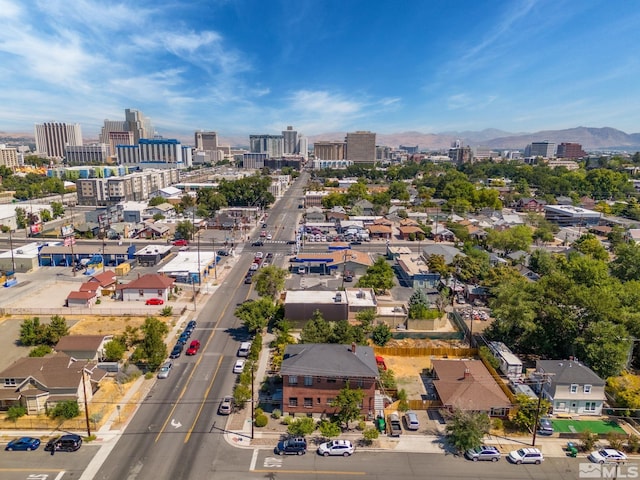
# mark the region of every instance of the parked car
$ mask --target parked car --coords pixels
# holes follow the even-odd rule
[[[245,365],[246,361],[245,359],[237,359],[235,363],[233,368],[233,372],[234,374],[238,374],[242,373]]]
[[[353,454],[355,450],[355,448],[351,442],[352,441],[346,440],[337,439],[329,442],[323,443],[319,446],[318,450],[318,454],[325,456],[349,456]]]
[[[554,428],[552,423],[550,419],[546,418],[542,418],[539,420],[538,433],[541,435],[552,435],[554,432]]]
[[[390,429],[390,436],[400,436],[402,432],[401,422],[399,416],[395,413],[390,413],[387,418],[387,423]]]
[[[501,453],[496,447],[492,446],[481,445],[475,448],[467,450],[465,453],[466,458],[473,461],[490,461],[497,462],[501,457]]]
[[[70,452],[78,450],[82,444],[82,439],[79,435],[73,434],[67,434],[52,439],[47,443],[44,449],[46,451],[63,451]]]
[[[244,280],[244,284],[251,284],[252,282],[252,276],[248,275],[249,276],[246,276]]]
[[[304,455],[307,450],[307,444],[306,440],[302,437],[292,437],[279,442],[274,449],[274,453],[280,455]]]
[[[216,253],[218,253],[218,255],[223,256],[229,256],[229,252],[226,250],[220,250]]]
[[[607,449],[603,449],[591,452],[588,457],[589,460],[593,462],[602,464],[607,463],[618,463],[626,461],[628,457],[624,453],[614,449],[609,448]]]
[[[298,274],[301,274],[302,275],[306,273],[306,268],[304,267],[298,267]]]
[[[200,343],[199,340],[193,340],[190,344],[188,350],[187,348],[186,355],[192,356],[190,355],[195,355],[198,351],[200,347]]]
[[[522,448],[517,450],[511,451],[508,456],[509,460],[516,464],[530,463],[528,464],[540,464],[544,459],[542,452],[536,448]]]
[[[159,379],[167,379],[171,371],[173,364],[171,361],[167,361],[161,366],[157,375],[158,380]]]
[[[7,451],[31,451],[35,450],[39,447],[41,442],[39,439],[31,437],[21,437],[13,440],[8,443],[5,449]]]
[[[274,258],[273,257],[273,253],[269,252],[270,253],[267,253],[265,258],[268,259]]]
[[[237,356],[240,357],[248,357],[249,354],[251,349],[251,342],[242,342],[239,347],[237,352]]]
[[[264,257],[264,253],[259,251],[255,253],[255,258],[260,259],[262,259]]]
[[[270,234],[267,234],[266,239],[268,240],[272,240],[272,234],[268,233]]]
[[[173,241],[173,245],[176,246],[186,246],[188,245],[188,241],[184,239],[178,239]]]
[[[179,343],[176,343],[172,350],[170,354],[170,358],[174,359],[179,357],[183,351],[184,345],[185,344],[177,342]]]
[[[296,241],[294,240],[288,240],[286,243],[286,244],[291,245],[297,244],[296,243]]]
[[[250,270],[253,271],[258,270],[259,266],[259,264],[257,263],[252,263],[251,267],[250,265]]]
[[[218,409],[218,413],[221,415],[227,415],[231,414],[233,403],[233,397],[231,396],[224,396],[220,404]]]
[[[404,416],[405,424],[407,430],[411,430],[414,431],[419,430],[420,426],[420,425],[417,414],[413,411],[407,411]]]
[[[164,304],[164,300],[159,298],[151,298],[145,301],[146,305],[162,305]]]

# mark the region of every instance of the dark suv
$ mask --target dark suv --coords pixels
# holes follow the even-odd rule
[[[50,451],[54,449],[57,451],[61,451],[72,452],[77,450],[81,447],[82,443],[82,438],[78,435],[72,434],[68,434],[62,436],[51,439],[45,446],[45,451]]]
[[[304,437],[292,437],[278,443],[273,452],[279,455],[305,455],[307,448],[307,443]]]

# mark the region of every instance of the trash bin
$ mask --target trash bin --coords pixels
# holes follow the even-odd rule
[[[578,450],[576,447],[572,447],[567,449],[568,451],[568,456],[575,458],[576,458],[578,454]]]
[[[378,417],[376,420],[376,425],[379,432],[384,432],[386,428],[386,423],[384,418],[382,417]]]

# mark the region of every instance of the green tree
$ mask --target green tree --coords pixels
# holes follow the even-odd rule
[[[26,211],[24,208],[20,207],[16,207],[15,212],[17,228],[22,229],[27,227],[27,218]]]
[[[427,262],[426,262],[430,272],[439,273],[443,277],[447,277],[450,275],[451,271],[450,267],[446,263],[445,257],[443,255],[433,254],[427,257]]]
[[[162,364],[167,355],[167,349],[163,339],[168,332],[168,328],[165,323],[153,317],[147,317],[141,328],[143,334],[143,338],[137,346],[131,358],[135,362],[141,362],[145,364],[149,370],[154,371]]]
[[[392,333],[388,325],[384,324],[378,324],[373,330],[371,334],[372,340],[374,344],[381,347],[385,346],[392,337]]]
[[[148,204],[149,207],[152,207],[160,205],[164,203],[166,203],[166,199],[164,197],[160,196],[156,196],[149,199]]]
[[[267,326],[274,314],[276,309],[272,299],[268,297],[262,297],[262,298],[245,302],[236,308],[235,315],[237,317],[243,321],[244,325],[250,333],[262,332]]]
[[[449,443],[461,453],[467,450],[481,445],[484,437],[490,430],[490,418],[486,413],[468,412],[457,409],[447,415],[447,421],[446,430]]]
[[[286,276],[288,271],[270,264],[269,266],[263,268],[254,276],[254,283],[257,293],[262,297],[268,297],[275,299],[276,295],[284,289]]]
[[[18,419],[26,415],[27,411],[26,407],[19,405],[14,405],[9,407],[6,414],[6,419],[10,421],[17,422]]]
[[[351,389],[348,382],[347,382],[344,388],[339,392],[331,406],[337,408],[336,416],[340,423],[343,423],[348,430],[349,426],[349,422],[358,419],[361,415],[361,410],[360,406],[364,397],[364,392],[360,389]]]
[[[368,268],[365,274],[357,282],[356,287],[361,288],[373,288],[376,294],[380,295],[384,294],[394,286],[394,281],[395,275],[393,269],[383,257],[378,257],[374,264]]]
[[[244,383],[240,383],[235,386],[233,394],[235,406],[241,409],[245,408],[246,404],[251,400],[251,386]]]
[[[408,310],[409,318],[414,319],[423,319],[427,318],[429,309],[430,303],[425,291],[421,288],[416,288],[408,301]]]
[[[205,213],[208,218],[214,218],[217,212],[222,208],[227,206],[227,199],[220,193],[210,189],[199,189],[197,195],[197,200],[198,206],[204,207]]]
[[[375,308],[367,308],[356,313],[355,318],[359,323],[359,326],[362,328],[365,335],[370,333],[373,328],[373,324],[377,316],[377,312]]]
[[[290,422],[287,428],[288,433],[293,436],[306,436],[311,434],[316,430],[316,425],[314,419],[309,417],[304,417],[300,418],[297,418]]]
[[[355,339],[354,333],[354,329],[347,320],[340,320],[333,323],[332,328],[331,334],[329,338],[329,343],[338,344],[351,344]]]
[[[342,432],[339,423],[328,421],[330,420],[322,419],[318,425],[318,429],[324,438],[331,438],[338,437]]]
[[[50,210],[44,209],[40,211],[40,214],[42,222],[46,222],[44,223],[51,221],[52,217]]]
[[[348,203],[352,205],[361,200],[366,200],[370,199],[367,186],[363,183],[357,182],[349,187],[346,194]]]
[[[329,343],[332,333],[332,329],[331,324],[324,319],[322,314],[318,309],[313,314],[312,318],[305,324],[300,333],[300,343]]]
[[[499,360],[495,357],[487,346],[482,345],[479,349],[478,354],[479,356],[492,366],[495,370],[499,369],[500,364]]]
[[[56,315],[51,318],[50,323],[46,326],[45,330],[45,334],[44,343],[53,346],[58,343],[61,337],[68,335],[69,329],[66,323],[66,320],[63,316]]]
[[[53,218],[58,218],[63,217],[65,213],[64,206],[62,202],[51,202],[50,206],[51,206]]]
[[[195,228],[193,224],[190,220],[180,221],[176,226],[175,233],[176,238],[185,239],[192,239],[195,232]]]
[[[640,280],[640,245],[633,243],[623,243],[618,245],[615,251],[616,258],[610,263],[610,269],[613,276],[623,281]]]
[[[611,323],[610,321],[602,320],[590,324],[586,329],[583,335],[578,340],[578,346],[581,356],[590,366],[596,374],[603,378],[611,377],[619,374],[624,369],[631,346],[631,339],[626,329],[623,325]]]
[[[502,251],[507,254],[520,250],[524,251],[528,251],[533,241],[533,230],[528,225],[518,225],[502,231],[494,230],[489,230],[486,241],[487,245]]]
[[[533,398],[525,394],[517,394],[516,399],[517,411],[513,418],[513,422],[520,430],[524,431],[533,432],[535,426],[536,418],[544,417],[549,411],[551,406],[549,401],[545,399],[542,399],[540,405],[540,409],[536,415],[536,411],[538,406],[538,398]]]
[[[20,328],[20,343],[24,346],[30,346],[42,344],[44,341],[46,326],[41,324],[39,317],[35,317],[31,318],[28,318],[23,321]]]
[[[80,409],[77,401],[73,400],[58,402],[53,409],[49,413],[50,418],[56,418],[69,419],[77,417],[80,413]]]
[[[30,357],[43,357],[52,352],[53,350],[51,346],[47,345],[39,345],[32,349],[31,349],[28,355]]]
[[[406,183],[401,181],[395,181],[390,184],[388,191],[391,199],[395,199],[403,201],[408,201],[410,197]]]
[[[609,256],[606,250],[600,241],[592,234],[584,234],[574,243],[574,247],[583,254],[588,255],[595,259],[600,260],[608,260]]]
[[[118,362],[122,360],[126,351],[126,347],[119,339],[115,338],[110,341],[106,343],[104,349],[105,361],[112,362]]]

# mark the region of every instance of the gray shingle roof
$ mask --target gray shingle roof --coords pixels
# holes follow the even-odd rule
[[[281,366],[281,375],[320,376],[352,377],[369,378],[377,378],[379,374],[373,349],[367,346],[357,345],[354,354],[351,346],[332,344],[296,344],[286,346],[284,359]]]
[[[551,380],[552,384],[558,385],[577,384],[590,384],[596,386],[604,386],[605,382],[589,368],[576,361],[566,360],[538,360],[536,363],[536,370],[541,372],[553,374]]]

